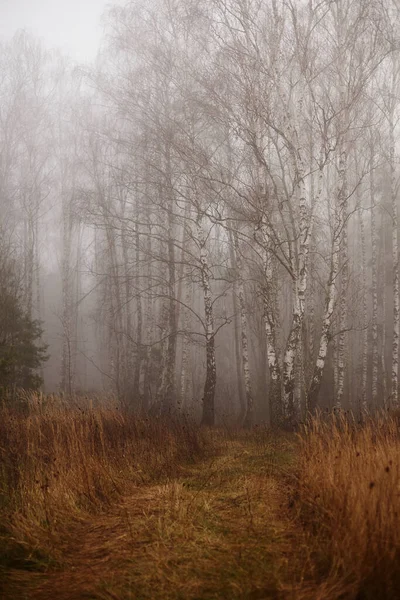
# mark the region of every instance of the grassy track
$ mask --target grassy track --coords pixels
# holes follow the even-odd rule
[[[155,485],[142,485],[104,513],[70,526],[64,533],[62,548],[58,548],[59,563],[40,572],[17,569],[9,573],[7,597],[69,600],[81,598],[93,599],[180,599],[255,599],[289,597],[294,566],[293,559],[295,530],[288,514],[288,497],[281,473],[290,461],[290,447],[285,440],[275,441],[243,435],[236,439],[219,441],[214,455],[195,464],[181,467],[178,474]]]
[[[0,600],[258,600],[400,600],[400,431],[398,419],[373,419],[361,427],[345,418],[314,419],[303,429],[300,437],[268,432],[262,428],[232,434],[226,430],[203,430],[184,420],[142,419],[114,409],[38,408],[26,413],[3,411],[0,415]]]

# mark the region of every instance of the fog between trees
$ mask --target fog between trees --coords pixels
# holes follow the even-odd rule
[[[23,32],[0,48],[0,140],[1,254],[17,258],[24,309],[31,318],[42,320],[50,358],[44,369],[45,390],[72,394],[95,391],[115,394],[131,409],[158,414],[175,410],[192,412],[207,425],[233,418],[246,425],[265,419],[273,425],[295,425],[311,410],[339,405],[361,417],[372,410],[397,406],[400,332],[398,223],[399,190],[400,6],[395,0],[294,1],[290,0],[156,0],[131,2],[110,9],[105,17],[106,35],[94,66],[77,68]]]

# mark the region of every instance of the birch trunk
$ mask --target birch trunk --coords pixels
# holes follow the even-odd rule
[[[348,210],[347,187],[347,152],[343,140],[339,161],[339,174],[338,178],[339,188],[339,208],[341,215],[341,220],[342,226],[340,244],[341,273],[340,306],[339,332],[337,353],[338,363],[338,377],[336,398],[336,402],[338,406],[343,403],[346,368],[347,316],[347,292],[349,276],[348,255],[348,239],[347,214]]]
[[[300,338],[303,315],[301,311],[299,284],[297,277],[293,283],[292,288],[293,302],[292,323],[286,347],[283,363],[283,402],[285,415],[288,426],[293,427],[299,414],[299,410],[294,403],[295,379],[295,365]]]
[[[284,408],[289,426],[293,427],[300,417],[301,406],[295,405],[294,397],[295,387],[295,367],[302,331],[305,309],[307,286],[309,249],[313,223],[311,207],[308,206],[304,170],[300,156],[297,160],[298,167],[299,207],[300,217],[298,263],[292,286],[293,294],[293,305],[291,329],[288,338],[283,363],[283,389],[284,393],[283,400]]]
[[[251,380],[249,357],[248,336],[248,328],[244,287],[243,276],[243,267],[240,252],[237,232],[233,231],[235,258],[238,280],[238,295],[240,308],[241,326],[241,342],[243,373],[244,377],[246,401],[246,411],[243,425],[247,428],[252,427],[254,420],[254,405]]]
[[[391,402],[392,406],[398,406],[398,377],[399,355],[400,317],[399,278],[398,231],[398,214],[395,165],[395,136],[394,107],[392,105],[389,116],[389,135],[390,167],[391,202],[392,210],[392,246],[393,268],[393,331],[392,356]],[[395,77],[393,76],[392,86],[395,87]],[[392,95],[394,97],[395,88]]]
[[[164,397],[164,404],[163,408],[168,412],[171,410],[175,402],[174,396],[175,384],[175,370],[176,358],[177,336],[177,318],[175,292],[176,275],[175,272],[175,249],[173,236],[174,228],[172,213],[172,202],[168,212],[168,305],[168,340],[167,351],[166,374]]]
[[[205,314],[206,359],[206,378],[204,387],[203,402],[202,424],[209,426],[215,425],[215,399],[216,377],[215,338],[213,307],[210,279],[210,274],[209,261],[206,243],[206,238],[202,223],[203,217],[199,214],[197,220],[197,234],[200,252],[200,268],[201,284],[203,293]]]
[[[231,228],[229,231],[229,246],[231,267],[235,275],[232,288],[232,294],[234,314],[234,342],[235,358],[236,374],[238,393],[240,411],[239,418],[239,423],[243,423],[246,413],[246,403],[243,385],[243,379],[242,358],[240,348],[240,332],[241,328],[240,319],[240,311],[238,297],[237,270],[237,266],[233,235]]]
[[[150,406],[152,397],[151,374],[152,364],[152,350],[154,339],[154,324],[155,316],[153,312],[153,298],[151,290],[149,290],[147,296],[145,306],[146,334],[146,342],[147,346],[144,361],[144,386],[141,410],[144,414],[147,412]],[[147,272],[147,280],[150,288],[153,276],[152,269],[152,237],[151,216],[148,214],[147,234],[146,238]]]
[[[374,151],[372,143],[371,145],[371,160],[370,183],[371,219],[371,238],[372,260],[371,268],[372,270],[372,386],[372,406],[376,409],[378,402],[378,365],[379,361],[378,352],[378,270],[377,266],[378,260],[378,243],[376,221],[375,190],[374,159]]]
[[[113,377],[115,382],[118,398],[123,396],[126,401],[126,389],[124,377],[125,372],[124,363],[126,352],[123,334],[122,304],[120,271],[118,263],[115,233],[111,227],[107,227],[106,231],[108,260],[109,262],[110,288],[109,309],[110,317],[109,321],[113,370]]]
[[[168,413],[172,410],[174,403],[175,375],[176,354],[177,320],[175,289],[176,278],[175,267],[175,249],[173,236],[174,232],[173,213],[172,214],[173,205],[171,199],[168,205],[167,216],[168,228],[167,232],[168,238],[166,242],[167,260],[167,269],[166,300],[163,300],[162,330],[161,332],[163,340],[161,345],[162,349],[162,371],[157,396],[157,411],[159,407],[161,412]],[[161,244],[160,252],[166,251]]]
[[[360,419],[363,420],[363,417],[368,413],[367,396],[368,357],[368,314],[367,291],[367,278],[366,255],[366,241],[364,220],[362,211],[359,213],[360,223],[361,253],[362,276],[363,294],[363,317],[362,321],[363,325],[362,340],[362,358],[361,371],[362,375],[361,380],[361,391],[359,405],[359,411]]]
[[[78,373],[79,366],[78,361],[79,350],[80,312],[80,300],[82,296],[82,264],[83,258],[82,241],[83,233],[79,223],[76,228],[76,253],[74,281],[74,296],[71,308],[72,332],[72,355],[73,373]]]
[[[125,322],[127,343],[126,348],[126,355],[125,359],[126,371],[124,377],[127,382],[133,370],[133,353],[132,349],[133,331],[131,305],[132,296],[131,273],[129,267],[130,262],[129,249],[128,236],[125,223],[125,218],[123,218],[121,233],[121,243],[124,268],[125,290]]]
[[[192,299],[192,287],[189,278],[189,269],[185,261],[186,254],[189,241],[186,234],[186,224],[190,215],[190,202],[186,202],[183,219],[180,266],[178,292],[178,300],[181,301],[182,293],[182,289],[184,286],[184,306],[177,305],[177,323],[179,323],[179,316],[182,311],[183,315],[183,328],[182,345],[181,368],[178,401],[178,410],[181,411],[185,405],[187,390],[187,369],[189,358],[189,326],[190,322],[189,309]]]
[[[143,359],[143,312],[141,286],[141,279],[140,275],[141,265],[140,238],[141,240],[139,223],[140,219],[139,211],[137,214],[137,221],[135,231],[135,287],[136,309],[137,322],[136,333],[136,357],[133,382],[133,393],[135,396],[133,399],[134,405],[139,407],[141,402],[141,370]],[[129,303],[127,300],[127,307],[129,311]]]
[[[382,294],[381,298],[382,312],[382,325],[381,348],[381,359],[382,381],[383,402],[385,410],[388,408],[387,403],[388,396],[387,383],[386,349],[386,321],[387,309],[386,305],[387,299],[386,289],[387,273],[387,265],[386,261],[387,247],[387,239],[384,215],[383,211],[381,219],[382,226],[381,229],[383,238],[382,242],[383,248],[383,253],[381,277],[382,285],[381,284]]]
[[[325,368],[328,349],[331,336],[331,329],[334,311],[336,295],[336,281],[338,276],[339,268],[340,234],[341,224],[339,219],[333,235],[331,260],[329,276],[328,280],[322,329],[319,345],[318,354],[310,387],[308,393],[308,407],[310,412],[314,412],[317,408],[320,389]]]
[[[165,395],[167,371],[168,349],[168,339],[167,335],[168,331],[168,306],[167,301],[163,298],[161,306],[161,317],[160,319],[161,323],[160,327],[161,345],[160,343],[161,351],[160,370],[159,374],[156,401],[155,405],[152,408],[153,412],[161,412],[163,402]]]
[[[186,307],[183,310],[183,328],[184,332],[183,334],[182,357],[180,385],[180,394],[179,407],[181,411],[184,407],[186,402],[188,382],[188,376],[187,376],[190,352],[189,351],[189,334],[188,334],[190,322],[189,311]],[[186,306],[191,306],[192,298],[192,286],[190,282],[186,280],[185,285],[185,302]]]
[[[279,427],[283,424],[284,416],[282,401],[282,376],[279,358],[279,353],[277,341],[277,323],[274,299],[275,293],[272,258],[268,245],[266,244],[264,250],[264,271],[265,283],[262,290],[263,295],[264,315],[264,321],[266,336],[268,366],[270,375],[269,392],[270,421],[273,428]]]

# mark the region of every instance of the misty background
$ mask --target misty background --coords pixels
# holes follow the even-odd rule
[[[208,424],[231,418],[248,425],[261,420],[293,426],[310,410],[343,407],[359,415],[398,404],[400,314],[398,236],[398,144],[400,13],[397,1],[213,0],[201,3],[173,0],[118,2],[0,1],[0,123],[2,255],[15,262],[20,301],[29,318],[41,322],[50,358],[39,368],[44,391],[75,395],[93,393],[114,395],[134,410],[155,413],[188,409]]]
[[[96,57],[100,45],[104,27],[101,22],[101,18],[108,3],[104,0],[72,0],[65,2],[58,0],[0,0],[0,35],[3,40],[10,41],[16,32],[22,29],[39,39],[49,49],[56,48],[76,61],[83,62],[93,61]]]

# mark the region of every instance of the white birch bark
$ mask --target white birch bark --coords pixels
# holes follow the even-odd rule
[[[340,211],[337,211],[337,218],[335,228],[333,232],[332,247],[330,269],[327,285],[324,314],[317,358],[311,383],[308,393],[308,407],[311,412],[316,409],[318,402],[318,398],[324,372],[330,339],[331,339],[331,329],[335,306],[337,281],[339,270],[339,264],[340,242],[342,222],[340,215]]]
[[[279,357],[279,349],[277,341],[277,319],[275,307],[274,296],[276,292],[272,256],[269,245],[267,228],[265,226],[263,230],[264,236],[264,251],[263,256],[264,280],[264,284],[262,288],[264,313],[264,321],[266,337],[267,353],[267,358],[270,378],[269,387],[269,397],[270,419],[272,428],[280,427],[283,423],[284,416],[282,400],[282,375]]]
[[[339,171],[338,175],[339,195],[339,210],[341,214],[341,220],[342,226],[340,244],[341,278],[341,283],[339,305],[340,312],[339,323],[339,330],[337,352],[338,381],[337,382],[336,403],[341,406],[343,401],[345,380],[346,366],[347,318],[347,292],[349,275],[348,256],[348,229],[347,222],[348,214],[347,181],[347,151],[345,147],[345,142],[343,139],[339,160]]]
[[[211,287],[210,281],[211,277],[207,247],[207,241],[203,226],[203,216],[199,212],[196,223],[197,225],[197,241],[199,246],[200,256],[200,269],[201,285],[203,293],[205,317],[206,358],[206,378],[204,388],[203,402],[202,425],[213,426],[215,422],[215,399],[216,377],[215,339],[213,305]]]
[[[286,346],[283,364],[283,399],[284,409],[287,415],[289,422],[293,424],[297,420],[300,413],[300,407],[294,405],[295,363],[302,329],[302,325],[304,317],[307,285],[309,245],[311,237],[312,225],[311,207],[307,200],[307,195],[304,170],[301,157],[298,155],[297,159],[299,198],[299,208],[300,216],[299,239],[298,264],[292,286],[293,294],[293,307],[291,328]]]
[[[241,338],[242,362],[245,388],[246,404],[246,411],[243,425],[246,427],[252,427],[254,420],[254,403],[252,389],[249,355],[248,336],[248,328],[246,306],[244,285],[243,276],[243,266],[240,252],[238,236],[236,230],[233,233],[234,246],[238,283],[238,295],[240,308],[241,326]]]
[[[308,200],[305,179],[305,173],[301,157],[299,154],[297,160],[300,220],[299,237],[298,264],[292,286],[293,292],[293,305],[291,329],[288,338],[283,363],[283,406],[290,426],[294,426],[300,415],[301,407],[298,402],[294,404],[295,378],[295,367],[302,334],[305,310],[308,276],[309,251],[313,225],[313,205]],[[320,162],[318,189],[314,204],[317,204],[322,193],[322,180],[323,176],[322,163]]]

